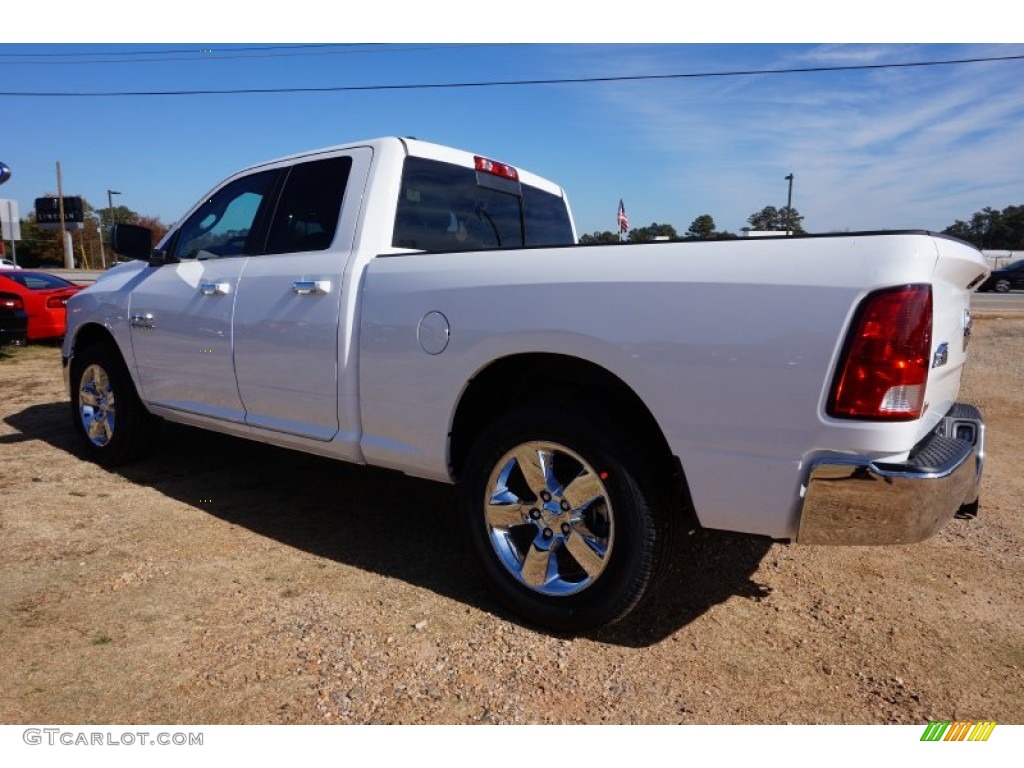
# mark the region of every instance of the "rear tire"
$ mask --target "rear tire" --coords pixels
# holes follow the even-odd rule
[[[532,623],[561,632],[576,633],[614,623],[629,614],[645,597],[662,564],[668,533],[657,476],[628,433],[601,425],[608,415],[596,409],[532,405],[519,408],[502,417],[482,434],[469,454],[460,483],[461,522],[486,583],[502,605]]]
[[[98,464],[110,467],[136,461],[151,451],[157,440],[159,420],[147,411],[139,398],[126,366],[116,346],[110,342],[99,342],[88,345],[72,358],[70,373],[71,414],[76,433],[87,457]]]
[[[1011,288],[1011,282],[1007,279],[1000,279],[995,282],[994,287],[996,292],[1004,293],[1009,292]]]

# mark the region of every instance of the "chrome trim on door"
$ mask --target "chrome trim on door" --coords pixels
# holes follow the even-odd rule
[[[146,312],[147,313],[132,314],[130,317],[130,326],[134,328],[147,329],[153,329],[155,326],[155,318],[152,313]]]
[[[227,282],[218,282],[214,283],[210,282],[202,282],[199,287],[200,293],[207,296],[218,295],[226,295],[230,293],[231,285]]]
[[[331,289],[331,281],[327,280],[310,280],[306,281],[296,281],[292,283],[292,291],[299,295],[323,295],[329,293]]]

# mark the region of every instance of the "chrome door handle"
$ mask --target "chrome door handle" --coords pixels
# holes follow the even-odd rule
[[[209,296],[214,295],[226,295],[230,293],[230,284],[226,282],[202,282],[199,287],[201,294]]]
[[[154,328],[154,314],[146,312],[147,313],[132,314],[130,317],[130,326],[134,328],[150,329]]]
[[[296,281],[292,283],[292,291],[300,295],[321,295],[329,293],[331,289],[331,281],[327,280],[312,280],[308,281]]]

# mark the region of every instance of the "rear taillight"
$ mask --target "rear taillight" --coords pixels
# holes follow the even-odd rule
[[[54,296],[47,299],[46,306],[49,308],[65,308],[69,297],[67,296]]]
[[[14,296],[10,296],[6,297],[0,298],[0,307],[10,310],[24,310],[24,305],[22,299]]]
[[[844,348],[830,394],[827,411],[832,417],[857,419],[904,421],[919,418],[922,414],[929,368],[932,327],[932,294],[930,285],[910,285],[876,292],[866,297],[859,307]]]

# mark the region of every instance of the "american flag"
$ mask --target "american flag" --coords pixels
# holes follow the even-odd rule
[[[620,199],[618,208],[617,219],[620,232],[627,232],[629,229],[629,224],[623,201]]]

